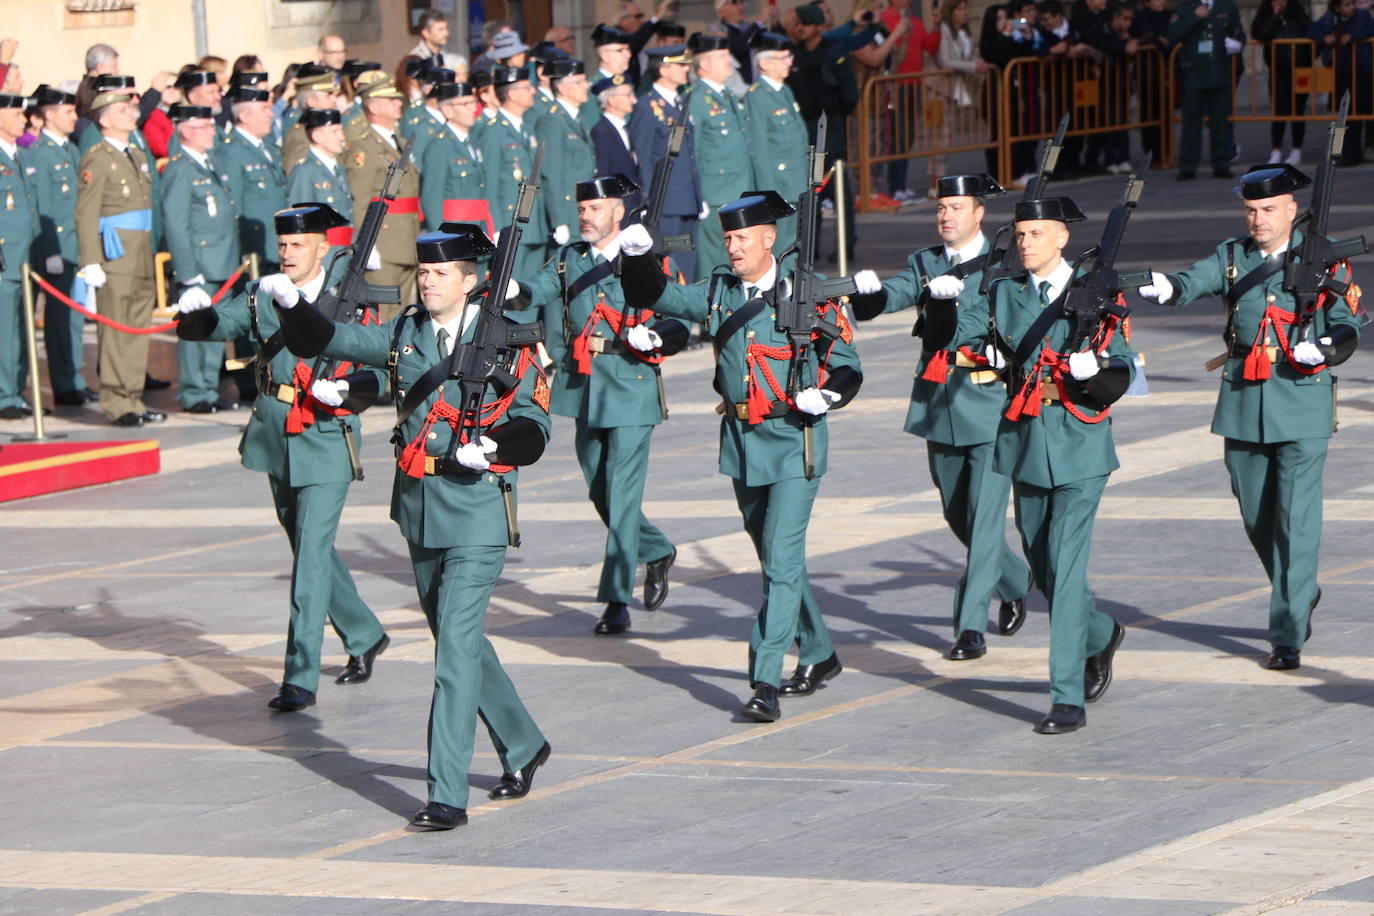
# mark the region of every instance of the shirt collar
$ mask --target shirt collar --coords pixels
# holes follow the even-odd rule
[[[618,129],[622,131],[625,129],[627,121],[625,117],[615,115],[608,112],[606,112],[602,115]]]
[[[440,123],[444,123],[445,119],[441,111],[434,107],[429,105],[426,105],[424,110],[436,121]]]
[[[951,249],[947,245],[943,248],[946,261],[952,260],[952,256],[956,254],[960,256],[960,263],[965,263],[981,255],[986,239],[980,230],[973,239],[965,247],[956,251]]]
[[[464,130],[451,123],[448,123],[448,127],[452,134],[461,141],[466,143],[470,135],[470,130]]]
[[[206,169],[210,168],[208,158],[208,154],[193,150],[183,145],[182,149],[192,161]]]
[[[9,158],[17,163],[18,159],[17,155],[18,151],[18,145],[0,139],[0,151],[3,151]]]
[[[559,98],[555,101],[576,121],[579,113],[577,109],[564,99]]]
[[[312,303],[317,301],[322,290],[326,277],[325,271],[321,268],[318,272],[315,278],[302,285],[297,287],[299,293],[308,301]]]
[[[515,115],[503,107],[499,109],[500,115],[506,117],[516,129],[523,132],[523,117]]]
[[[1035,274],[1030,274],[1032,285],[1038,292],[1041,282],[1048,281],[1050,285],[1049,296],[1050,301],[1055,300],[1066,287],[1072,279],[1073,271],[1072,265],[1066,260],[1061,259],[1057,267],[1046,276],[1039,276]]]
[[[311,146],[311,153],[332,172],[336,170],[337,161],[334,157],[325,152],[317,146]]]
[[[752,282],[740,280],[746,289],[751,286],[756,287],[761,294],[772,289],[777,284],[778,265],[776,259],[770,259],[770,267],[760,278]]]
[[[666,89],[657,83],[655,83],[653,88],[658,94],[675,107],[678,103],[678,94],[676,90],[672,90],[670,95],[670,90]]]
[[[724,94],[725,88],[722,84],[718,84],[704,78],[700,78],[700,82],[716,92],[718,94]]]
[[[1292,237],[1291,234],[1281,247],[1264,255],[1265,259],[1274,258],[1282,258],[1286,253],[1292,243]]]
[[[42,131],[42,134],[47,136],[55,143],[60,146],[64,145],[68,142],[68,138],[58,135],[45,127]]]
[[[121,153],[123,153],[129,148],[130,143],[126,141],[120,141],[110,136],[104,136],[104,140]]]
[[[463,334],[480,313],[481,309],[475,303],[461,310],[460,314],[447,324],[441,324],[431,316],[429,324],[437,342],[438,332],[441,328],[449,333],[449,353],[451,354],[455,345],[460,341]]]
[[[259,138],[253,136],[246,131],[241,126],[237,125],[235,127],[235,131],[256,148],[261,148],[263,145],[263,141]]]
[[[621,244],[618,232],[617,235],[605,243],[604,247],[598,248],[594,246],[591,249],[594,254],[598,255],[608,261],[614,260],[620,253]]]
[[[785,84],[772,78],[762,74],[760,74],[760,78],[770,87],[775,91],[781,91]]]
[[[369,125],[381,138],[389,144],[395,146],[395,134],[393,130],[386,128],[375,123]]]

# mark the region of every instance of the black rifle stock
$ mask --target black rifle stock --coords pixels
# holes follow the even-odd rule
[[[997,229],[991,242],[989,260],[983,272],[979,287],[980,296],[985,298],[993,282],[1020,272],[1021,266],[1019,252],[1011,264],[1008,260],[1015,248],[1014,220],[1010,220]],[[1055,136],[1043,150],[1037,174],[1024,190],[1022,201],[1031,201],[1043,197],[1053,176],[1063,145],[1066,132],[1071,122],[1071,114],[1066,112],[1059,122]],[[1005,235],[1008,243],[1004,247],[999,244]],[[994,263],[993,256],[999,250],[1001,254]]]
[[[646,205],[642,212],[641,222],[650,233],[654,243],[653,250],[660,254],[691,250],[694,243],[689,235],[661,236],[660,226],[671,174],[685,139],[686,125],[681,123],[670,126],[665,156],[657,162]]]

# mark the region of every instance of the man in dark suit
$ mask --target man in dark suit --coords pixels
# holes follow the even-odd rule
[[[656,28],[660,22],[666,19],[673,0],[659,0],[654,17],[647,17],[644,11],[635,0],[623,0],[618,9],[619,16],[616,21],[616,26],[628,35],[628,43],[631,54],[630,61],[626,72],[632,85],[637,85],[642,75],[640,59],[640,55],[657,33]]]
[[[669,131],[674,124],[687,122],[686,104],[677,93],[688,81],[689,55],[684,44],[652,48],[649,57],[649,75],[653,82],[651,88],[635,104],[629,126],[630,146],[637,163],[637,173],[641,187],[651,189],[656,163],[665,156]],[[692,131],[688,130],[679,157],[671,176],[659,228],[664,236],[689,235],[695,243],[703,202],[696,166]],[[685,277],[698,280],[696,251],[678,252],[675,259]],[[714,265],[701,265],[708,275]]]
[[[593,96],[603,112],[601,119],[592,127],[591,134],[595,155],[595,174],[599,176],[624,175],[639,176],[639,170],[631,146],[627,123],[636,101],[632,83],[624,75],[600,80],[592,86]],[[637,219],[633,214],[643,201],[642,194],[636,191],[625,199],[625,226]]]
[[[719,18],[720,24],[724,26],[730,52],[738,64],[738,74],[745,83],[752,83],[754,79],[751,55],[751,43],[757,33],[763,31],[763,25],[759,22],[745,22],[744,0],[715,0],[714,5]]]

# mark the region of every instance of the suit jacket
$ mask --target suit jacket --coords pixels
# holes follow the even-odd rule
[[[671,105],[654,88],[637,100],[628,127],[631,145],[638,167],[638,183],[648,194],[657,162],[666,156],[669,128],[688,117],[684,107]],[[662,213],[674,216],[696,216],[700,211],[703,198],[696,167],[694,131],[688,130],[672,173]]]
[[[178,284],[184,284],[198,275],[205,279],[207,292],[213,293],[216,288],[212,284],[226,280],[238,266],[241,260],[238,226],[229,192],[207,157],[208,166],[202,166],[183,150],[169,160],[163,171],[163,191],[160,202],[175,279]]]
[[[42,268],[46,259],[53,255],[61,255],[65,262],[76,264],[78,254],[75,220],[80,155],[75,145],[69,141],[58,145],[45,131],[40,133],[33,145],[19,150],[19,164],[29,182],[38,214],[39,228],[32,249],[32,261],[37,267]]]
[[[265,262],[276,263],[278,259],[274,216],[276,212],[287,207],[286,179],[278,153],[270,141],[265,140],[258,146],[254,146],[235,128],[214,148],[212,156],[234,203],[239,219],[240,244],[244,253],[257,253]]]
[[[354,204],[353,224],[360,227],[370,201],[381,193],[389,165],[400,157],[399,148],[384,140],[380,134],[369,126],[350,146],[343,159]],[[415,241],[419,233],[419,213],[391,210],[383,221],[376,248],[381,261],[412,266],[415,262]],[[399,183],[398,198],[418,198],[420,193],[419,174],[413,157],[408,163]]]
[[[620,132],[604,115],[591,130],[591,138],[595,151],[596,164],[595,171],[598,176],[620,174],[638,183],[640,173],[634,155],[621,137]],[[629,135],[628,124],[625,132]]]

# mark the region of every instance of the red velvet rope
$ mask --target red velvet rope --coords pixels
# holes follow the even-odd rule
[[[85,316],[123,333],[141,335],[160,333],[174,329],[179,323],[175,320],[162,325],[145,328],[137,328],[120,323],[83,307],[58,290],[37,273],[29,274],[43,291],[61,303]],[[215,305],[227,294],[242,275],[247,266],[246,260],[229,278],[212,297],[211,306]]]

